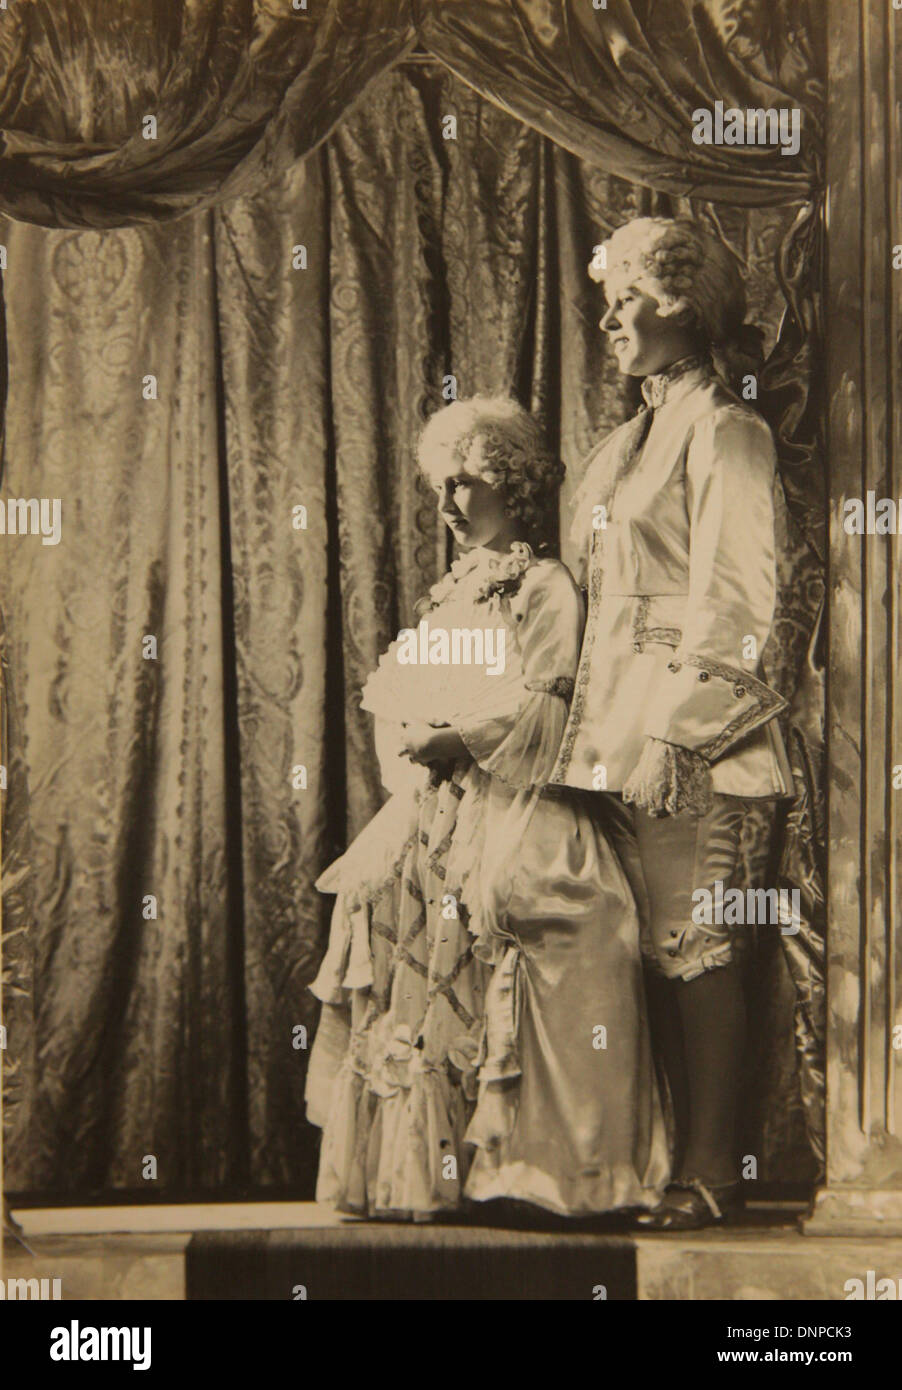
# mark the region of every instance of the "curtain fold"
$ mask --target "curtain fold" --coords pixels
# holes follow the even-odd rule
[[[417,29],[424,45],[484,96],[518,116],[557,143],[609,171],[670,194],[756,206],[800,201],[821,183],[823,131],[824,9],[805,0],[672,0],[656,5],[644,0],[607,0],[604,9],[576,0],[416,0]],[[719,100],[726,109],[797,107],[801,113],[801,149],[791,156],[774,147],[694,145],[692,114],[698,108],[712,109]]]
[[[313,0],[296,10],[289,0],[133,0],[112,6],[107,0],[14,0],[0,23],[0,69],[6,78],[0,97],[0,210],[17,219],[54,227],[111,227],[162,220],[262,189],[317,146],[376,78],[416,42],[407,0]]]
[[[307,988],[324,943],[329,904],[312,889],[313,878],[382,803],[369,718],[358,708],[358,689],[382,649],[447,562],[444,531],[414,465],[415,435],[452,375],[460,392],[512,390],[532,405],[562,449],[571,489],[594,438],[622,421],[624,388],[599,334],[600,296],[585,270],[598,236],[636,214],[665,209],[657,195],[577,160],[443,70],[387,72],[321,149],[264,192],[165,226],[101,232],[1,226],[15,272],[7,277],[12,364],[5,492],[63,497],[63,542],[56,548],[8,538],[0,556],[9,656],[19,698],[9,734],[16,763],[31,781],[30,926],[40,1056],[28,1145],[13,1112],[8,1186],[42,1192],[311,1193],[316,1140],[303,1118],[303,1071],[316,1016]],[[794,1054],[794,982],[776,942],[759,942],[750,964],[750,985],[763,1021],[750,1063],[749,1138],[762,1176],[788,1178],[812,1172]],[[750,302],[773,343],[780,313],[772,260],[796,214],[794,208],[725,215],[723,229],[750,262]],[[788,532],[782,587],[797,590],[771,657],[784,689],[796,682],[817,595],[798,583],[808,549]],[[781,851],[780,826],[749,824],[746,869],[752,879]],[[458,141],[441,138],[441,116],[458,115]],[[158,374],[158,400],[143,400],[145,373]],[[146,1154],[159,1159],[155,1184],[140,1176]],[[157,919],[143,917],[145,895],[157,896]],[[145,636],[158,637],[156,661],[143,656]],[[9,959],[27,985],[28,960]]]
[[[222,1145],[223,1131],[243,1135],[240,979],[233,968],[235,907],[224,867],[233,849],[222,812],[226,796],[220,440],[208,219],[201,215],[167,229],[55,233],[10,222],[2,233],[18,272],[6,279],[12,357],[4,481],[7,496],[61,499],[61,541],[45,546],[37,535],[6,536],[0,554],[9,664],[15,687],[8,756],[27,771],[36,1076],[27,1185],[88,1192],[101,1185],[143,1190],[226,1182],[235,1160],[235,1145]],[[15,851],[17,827],[26,814],[22,778],[12,791],[3,849]],[[155,1157],[158,1177],[143,1181],[144,1156]],[[22,1182],[22,1168],[9,1168],[7,1182]]]
[[[303,1101],[304,1028],[311,1037],[316,1023],[315,1002],[304,988],[318,962],[326,909],[312,883],[329,850],[329,784],[344,775],[330,766],[331,748],[341,744],[341,722],[334,745],[323,739],[330,706],[329,550],[335,543],[327,517],[334,462],[330,436],[329,319],[329,225],[323,156],[314,156],[294,169],[268,196],[237,200],[212,218],[213,293],[219,328],[230,557],[226,599],[236,724],[229,762],[228,806],[236,813],[234,853],[240,862],[235,930],[241,932],[232,966],[241,983],[243,1002],[238,1031],[246,1045],[246,1112],[239,1122],[249,1145],[249,1178],[309,1185],[313,1171],[312,1145],[305,1140]],[[302,245],[307,268],[294,268]],[[218,368],[214,361],[207,366],[213,386]]]
[[[3,991],[3,1025],[6,1030],[2,1060],[2,1119],[4,1130],[4,1170],[16,1176],[30,1170],[32,1136],[31,1123],[36,1085],[34,1008],[35,1000],[33,847],[28,812],[27,775],[22,734],[9,671],[3,623],[0,627],[0,763],[4,768],[5,785],[0,792],[0,834],[2,838],[2,912],[0,916],[2,962],[0,985]]]

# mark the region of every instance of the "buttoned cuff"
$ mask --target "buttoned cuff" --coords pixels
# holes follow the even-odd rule
[[[787,708],[787,701],[758,678],[745,671],[699,654],[691,653],[670,661],[652,702],[644,731],[646,735],[689,748],[712,763],[753,731]]]

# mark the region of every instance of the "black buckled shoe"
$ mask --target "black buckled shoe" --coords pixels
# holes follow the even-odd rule
[[[722,1224],[741,1208],[740,1182],[736,1181],[724,1184],[707,1185],[697,1178],[682,1178],[669,1183],[660,1202],[654,1209],[639,1213],[636,1218],[637,1225],[644,1231],[681,1231],[701,1229],[714,1225]]]

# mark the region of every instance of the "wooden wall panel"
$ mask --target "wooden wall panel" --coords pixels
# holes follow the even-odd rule
[[[826,326],[829,398],[828,453],[831,516],[830,655],[828,681],[829,776],[828,1077],[827,1190],[819,1196],[817,1219],[852,1227],[873,1220],[902,1225],[902,1052],[893,1046],[895,1026],[902,1025],[902,952],[899,940],[902,911],[902,790],[893,790],[893,767],[902,763],[902,606],[900,602],[902,536],[848,535],[843,526],[844,502],[852,497],[902,497],[900,341],[902,270],[893,269],[893,246],[902,241],[900,170],[902,14],[889,0],[830,0]]]

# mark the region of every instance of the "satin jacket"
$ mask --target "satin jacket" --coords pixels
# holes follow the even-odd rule
[[[774,522],[775,449],[768,425],[728,389],[706,359],[692,358],[642,384],[648,409],[608,436],[591,458],[576,498],[573,536],[588,548],[588,616],[572,704],[553,781],[584,788],[622,790],[649,736],[694,750],[710,761],[715,792],[744,797],[768,797],[792,794],[791,770],[776,717],[787,705],[760,677],[760,656],[773,623],[776,589]]]

